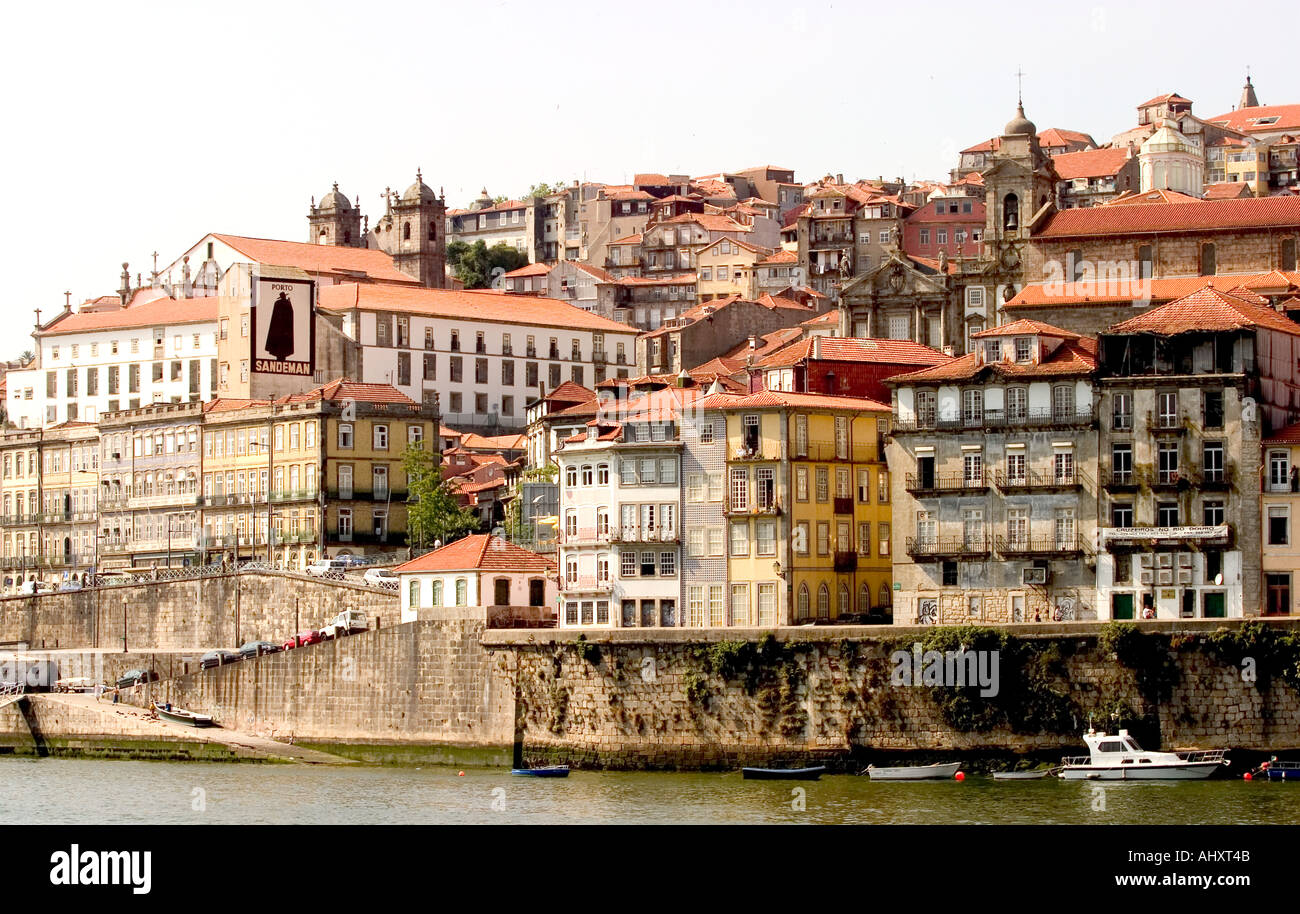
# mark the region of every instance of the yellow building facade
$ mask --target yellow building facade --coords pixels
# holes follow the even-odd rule
[[[729,583],[746,584],[753,597],[752,616],[757,626],[825,622],[845,617],[887,619],[892,604],[891,513],[888,471],[884,462],[883,440],[889,426],[890,407],[868,399],[769,391],[731,398],[721,408],[727,421],[726,502]]]

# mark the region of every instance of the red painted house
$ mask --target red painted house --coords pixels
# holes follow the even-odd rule
[[[750,370],[750,390],[756,392],[764,389],[870,398],[889,403],[891,391],[882,381],[896,375],[946,364],[953,358],[935,349],[910,341],[815,336],[802,342],[787,347],[756,362]]]

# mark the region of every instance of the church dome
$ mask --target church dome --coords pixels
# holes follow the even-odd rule
[[[1174,119],[1165,118],[1159,127],[1140,147],[1140,153],[1144,154],[1168,152],[1176,152],[1197,153],[1192,141],[1178,130]]]
[[[421,173],[417,169],[417,180],[405,190],[401,198],[403,203],[431,203],[435,201],[436,197],[432,189],[423,183]]]
[[[1022,104],[1017,107],[1017,116],[1007,123],[1004,129],[1004,136],[1023,135],[1033,136],[1037,133],[1035,124],[1026,118]]]
[[[352,204],[345,195],[339,192],[338,185],[335,181],[331,191],[322,197],[319,206],[320,210],[350,211],[354,208]]]

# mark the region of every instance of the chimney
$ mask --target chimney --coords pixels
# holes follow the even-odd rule
[[[812,336],[811,358],[818,361],[821,357],[821,334]]]
[[[183,259],[183,282],[182,284],[183,296],[186,300],[192,297],[192,289],[190,272],[189,267],[189,256],[185,255]]]
[[[842,185],[844,184],[844,177],[842,173],[838,173],[836,176],[836,183]]]

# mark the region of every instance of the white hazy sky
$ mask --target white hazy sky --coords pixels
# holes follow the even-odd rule
[[[1236,105],[1248,64],[1263,104],[1300,102],[1293,61],[1279,43],[1257,40],[1262,30],[1294,27],[1294,8],[1285,2],[1252,4],[1245,42],[1222,42],[1213,22],[1230,23],[1221,3],[999,3],[995,6],[926,0],[877,8],[826,2],[552,2],[214,2],[13,4],[0,34],[0,155],[9,216],[0,222],[6,292],[0,300],[0,318],[14,322],[0,359],[28,348],[34,307],[57,311],[69,289],[74,303],[116,290],[123,260],[147,276],[153,251],[166,263],[209,230],[305,241],[307,204],[337,182],[374,220],[384,187],[405,188],[420,166],[429,185],[444,188],[450,206],[465,206],[483,185],[493,194],[518,195],[536,181],[580,178],[622,183],[637,171],[701,174],[765,164],[794,168],[799,181],[824,175],[943,177],[960,149],[997,133],[1014,112],[1017,68],[1023,68],[1026,113],[1041,129],[1055,125],[1090,132],[1099,143],[1134,123],[1136,103],[1171,90],[1193,99],[1201,116],[1220,114]]]

